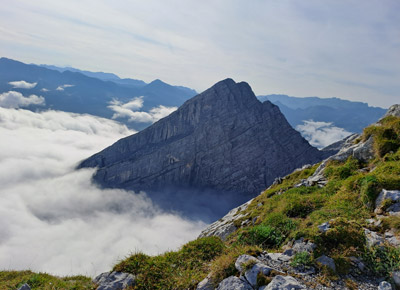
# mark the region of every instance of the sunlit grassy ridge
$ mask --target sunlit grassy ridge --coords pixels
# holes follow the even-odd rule
[[[331,256],[340,267],[341,271],[348,269],[350,256],[362,256],[378,274],[387,275],[390,270],[400,265],[400,251],[389,247],[387,252],[367,248],[365,244],[364,228],[368,227],[366,219],[374,216],[373,209],[375,200],[381,189],[400,189],[400,119],[395,117],[387,117],[378,124],[365,129],[363,134],[358,141],[366,140],[373,135],[376,158],[367,163],[363,163],[351,157],[344,162],[330,161],[325,170],[325,176],[328,180],[326,187],[293,187],[314,173],[318,165],[290,174],[281,183],[271,187],[254,199],[245,211],[240,213],[244,216],[236,221],[235,225],[240,228],[223,243],[216,238],[201,238],[184,246],[181,250],[164,254],[156,257],[144,257],[141,253],[135,254],[118,264],[115,269],[138,274],[138,283],[134,289],[192,289],[210,272],[215,284],[229,276],[238,274],[233,264],[239,255],[246,253],[257,255],[262,249],[276,251],[289,241],[303,237],[316,243],[318,247],[314,255],[325,254]],[[380,231],[390,228],[400,230],[400,217],[385,217]],[[317,226],[330,220],[331,230],[321,234]],[[198,256],[185,254],[189,245]],[[300,257],[296,260],[311,263],[311,257]],[[239,227],[246,220],[251,221],[249,226]],[[385,261],[388,266],[382,267],[377,261]],[[157,269],[156,274],[148,275],[150,269]]]
[[[224,242],[216,237],[204,237],[188,243],[177,251],[168,252],[157,256],[148,256],[142,253],[136,253],[119,262],[113,270],[127,272],[136,275],[136,283],[133,289],[195,289],[197,284],[210,273],[215,285],[228,276],[239,274],[234,265],[236,258],[245,253],[257,256],[262,250],[277,251],[288,242],[301,237],[312,241],[318,245],[314,255],[308,256],[301,254],[295,257],[293,263],[312,264],[314,257],[324,254],[333,258],[338,266],[338,274],[346,273],[350,266],[349,257],[354,256],[362,257],[372,271],[381,276],[387,276],[392,270],[400,268],[400,250],[389,246],[382,248],[367,248],[364,227],[382,233],[388,229],[393,229],[397,234],[400,230],[400,217],[386,215],[382,220],[382,227],[376,229],[365,220],[376,216],[373,211],[376,197],[382,189],[400,189],[400,118],[387,117],[378,124],[366,128],[357,142],[364,141],[373,135],[376,157],[366,164],[351,157],[344,162],[332,161],[328,162],[324,174],[328,181],[326,186],[296,187],[294,186],[314,173],[318,165],[290,174],[279,184],[272,186],[254,199],[247,209],[241,212],[241,218],[234,223],[239,229]],[[30,280],[28,276],[24,279],[7,277],[10,284],[0,284],[5,289],[15,289],[21,282]],[[325,233],[319,231],[317,226],[330,221],[330,230]],[[64,288],[68,289],[89,289],[80,287],[90,287],[90,284],[79,284],[78,288]],[[247,221],[246,226],[240,226]]]

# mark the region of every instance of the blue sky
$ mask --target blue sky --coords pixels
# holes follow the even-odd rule
[[[182,0],[159,1],[85,0],[56,1],[52,0],[4,0],[0,9],[0,55],[30,63],[67,65],[87,70],[113,72],[123,77],[142,79],[147,82],[159,78],[171,84],[184,85],[202,91],[221,79],[230,77],[238,81],[247,81],[257,94],[279,93],[297,96],[335,97],[366,102],[372,105],[386,107],[400,101],[400,2],[396,0],[343,1],[339,0],[275,1],[206,0],[202,1]]]

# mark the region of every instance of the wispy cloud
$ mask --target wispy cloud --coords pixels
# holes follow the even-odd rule
[[[152,123],[157,121],[162,118],[166,117],[177,109],[177,107],[168,107],[161,105],[154,107],[147,112],[141,111],[136,111],[143,107],[143,97],[137,97],[126,103],[123,103],[115,99],[111,101],[108,107],[115,112],[112,117],[114,119],[123,118],[127,118],[129,122]]]
[[[14,91],[11,91],[0,94],[0,107],[7,108],[15,108],[26,107],[32,105],[43,105],[45,104],[45,100],[42,96],[32,95],[25,97],[19,92]]]
[[[34,83],[30,83],[22,80],[20,81],[13,81],[8,83],[13,86],[13,88],[30,89],[34,88],[37,84],[36,82]]]
[[[345,129],[334,126],[331,122],[318,122],[309,120],[307,121],[303,121],[305,124],[296,126],[296,130],[297,130],[301,133],[303,137],[309,141],[311,145],[321,149],[337,141],[339,141],[352,134],[352,133],[345,130]]]
[[[299,96],[337,97],[367,102],[380,106],[389,106],[398,99],[398,81],[400,74],[400,63],[398,32],[400,28],[399,14],[400,4],[398,0],[376,1],[351,1],[351,5],[343,1],[274,1],[270,0],[249,2],[227,0],[183,1],[174,0],[168,1],[155,0],[127,3],[121,0],[111,1],[99,0],[94,8],[89,3],[75,0],[61,3],[42,0],[35,1],[21,0],[8,2],[0,12],[0,40],[3,54],[26,62],[49,63],[60,65],[68,64],[79,68],[97,71],[110,71],[126,77],[132,77],[150,81],[155,78],[161,78],[169,83],[182,84],[202,91],[217,81],[229,76],[235,79],[248,81],[257,94],[280,93]],[[150,14],[155,17],[143,17]]]
[[[65,85],[61,85],[56,88],[57,91],[64,91],[65,88],[73,87],[75,85],[67,84],[63,84]]]
[[[115,189],[102,190],[90,182],[94,169],[73,170],[78,162],[119,139],[133,133],[124,126],[114,121],[91,116],[53,111],[38,113],[22,110],[0,108],[0,138],[5,142],[0,143],[0,269],[28,269],[61,275],[84,274],[93,276],[101,272],[110,270],[113,264],[133,251],[140,250],[150,254],[156,254],[167,250],[174,249],[196,236],[204,226],[203,222],[188,221],[177,215],[164,212],[155,206],[145,193],[137,193]]]

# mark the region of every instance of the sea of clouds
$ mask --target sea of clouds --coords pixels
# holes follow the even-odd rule
[[[115,99],[110,102],[108,108],[115,112],[114,113],[111,119],[127,118],[128,122],[153,123],[177,110],[177,107],[169,107],[161,105],[151,108],[148,112],[142,111],[137,111],[143,107],[143,97],[136,97],[131,100],[125,103],[120,102],[119,100]]]
[[[324,122],[320,121],[306,120],[301,125],[297,125],[295,129],[301,133],[301,134],[311,145],[321,149],[338,141],[339,141],[352,134],[353,133],[348,131],[342,128],[336,126],[330,122]]]
[[[60,275],[82,274],[92,276],[110,269],[118,260],[135,251],[142,251],[148,254],[155,254],[178,248],[182,244],[196,237],[205,226],[204,222],[188,220],[176,214],[163,211],[153,204],[145,193],[136,193],[115,189],[100,189],[90,182],[94,169],[75,170],[75,166],[83,159],[110,145],[121,138],[134,133],[126,127],[115,121],[92,116],[55,111],[34,112],[13,107],[0,108],[0,269],[28,269]]]

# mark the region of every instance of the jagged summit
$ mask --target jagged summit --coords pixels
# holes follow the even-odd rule
[[[237,83],[230,79],[224,79],[200,94],[185,102],[178,110],[137,134],[125,138],[82,162],[79,167],[99,167],[93,179],[102,186],[132,189],[158,189],[168,187],[207,188],[244,194],[255,195],[272,183],[275,177],[285,175],[294,169],[306,164],[320,161],[324,154],[313,147],[296,131],[289,124],[276,106],[269,102],[260,103],[246,82]]]

